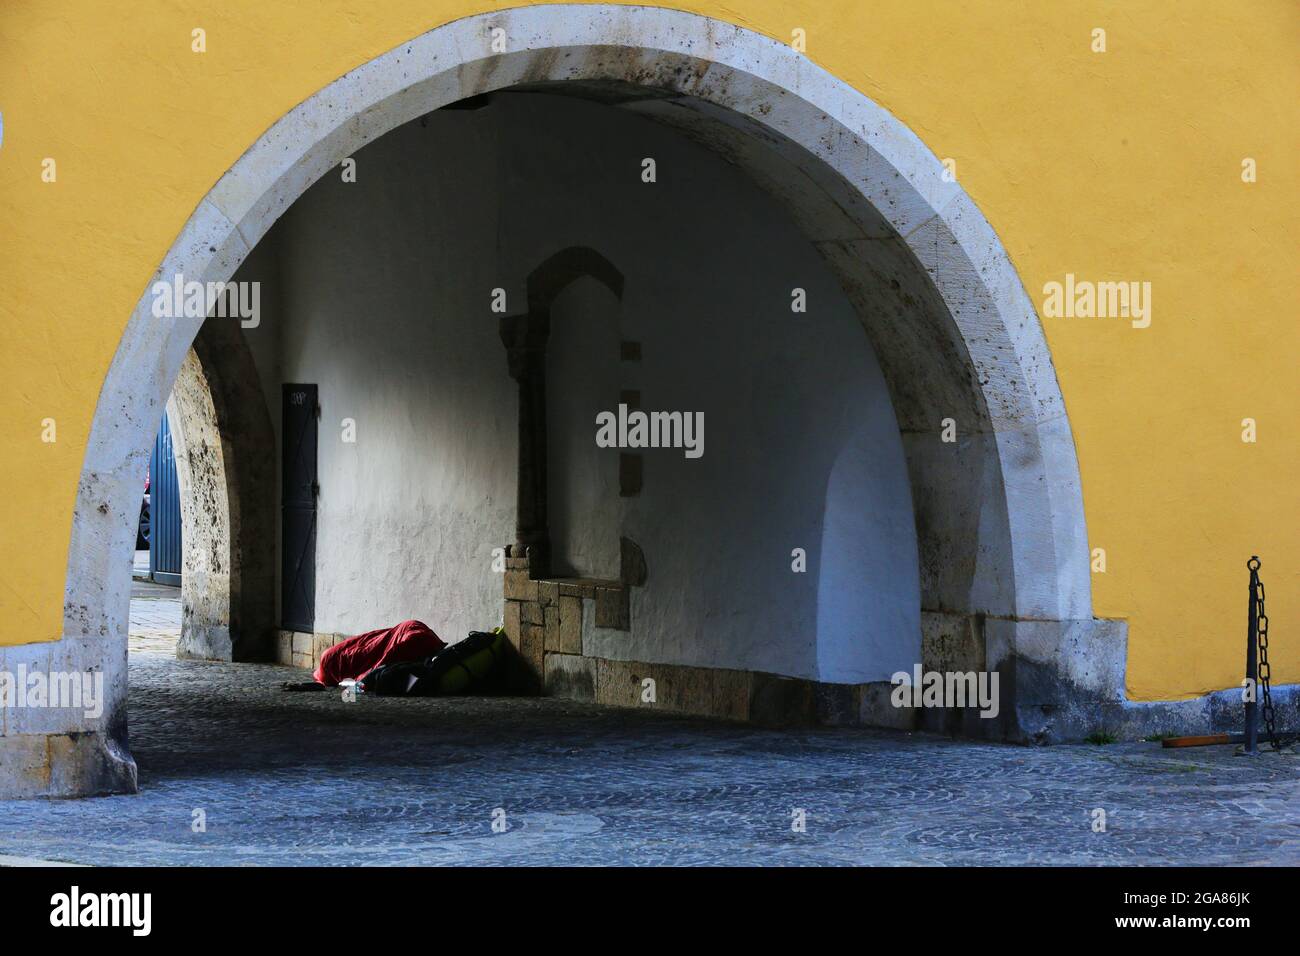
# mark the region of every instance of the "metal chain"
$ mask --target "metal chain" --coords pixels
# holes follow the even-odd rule
[[[1271,745],[1276,750],[1281,749],[1282,745],[1277,735],[1274,707],[1271,696],[1271,674],[1268,656],[1269,643],[1268,626],[1268,619],[1265,608],[1265,588],[1258,574],[1261,563],[1257,557],[1253,557],[1247,564],[1251,572],[1250,585],[1257,612],[1257,626],[1258,660],[1257,673],[1258,685],[1261,691],[1261,712]]]

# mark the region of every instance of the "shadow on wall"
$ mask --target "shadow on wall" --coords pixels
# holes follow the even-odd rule
[[[911,641],[900,641],[897,635],[920,635],[920,594],[915,575],[918,559],[910,490],[906,483],[898,481],[895,459],[880,455],[875,435],[895,425],[890,407],[879,405],[855,408],[842,424],[845,439],[827,474],[820,552],[817,563],[817,679],[835,683],[858,683],[882,679],[882,670],[909,670],[917,658]],[[861,418],[875,418],[869,426]]]
[[[598,447],[593,438],[597,415],[623,400],[639,406],[639,390],[629,389],[623,374],[628,366],[619,360],[622,337],[619,302],[608,288],[592,278],[579,279],[558,295],[551,309],[551,329],[547,355],[548,460],[552,575],[560,577],[619,578],[623,502],[620,497],[618,454]]]

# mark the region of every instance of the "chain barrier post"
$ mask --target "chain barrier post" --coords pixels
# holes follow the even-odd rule
[[[1257,624],[1256,584],[1258,580],[1257,572],[1260,562],[1255,555],[1247,562],[1250,573],[1248,589],[1248,615],[1246,661],[1246,678],[1249,691],[1245,703],[1245,730],[1244,753],[1257,754],[1258,712],[1257,697],[1258,693]]]
[[[1264,585],[1258,575],[1260,563],[1256,557],[1252,571],[1252,588],[1255,598],[1255,626],[1257,637],[1257,671],[1260,693],[1259,698],[1260,712],[1269,741],[1274,750],[1280,750],[1284,745],[1277,732],[1275,710],[1271,696],[1271,670],[1269,660],[1269,622],[1266,610]]]

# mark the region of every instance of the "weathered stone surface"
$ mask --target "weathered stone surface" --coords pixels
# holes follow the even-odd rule
[[[16,734],[0,737],[0,793],[6,798],[89,796],[116,793],[135,793],[138,787],[136,765],[124,746],[108,734],[99,732],[55,733]]]
[[[989,738],[1043,744],[1082,739],[1099,730],[1115,732],[1129,724],[1138,714],[1159,721],[1165,733],[1182,726],[1179,715],[1190,711],[1180,705],[1194,702],[1159,702],[1145,706],[1125,702],[1124,677],[1127,637],[1127,622],[1096,619],[1081,621],[1019,621],[989,618],[985,623],[989,668],[998,672],[1000,711],[997,719],[968,720],[953,731]],[[1216,694],[1198,700],[1194,708],[1204,720],[1212,715]],[[1239,692],[1223,691],[1221,696],[1240,704]],[[1240,724],[1240,709],[1233,723]]]
[[[754,673],[750,705],[750,720],[761,725],[774,726],[806,726],[816,723],[816,703],[812,681],[801,679]]]
[[[251,352],[238,323],[217,318],[203,323],[181,365],[167,401],[179,491],[183,548],[182,596],[185,621],[177,654],[200,659],[265,661],[274,658],[276,570],[275,536],[265,532],[278,521],[275,437]]]
[[[547,695],[585,702],[594,702],[597,697],[596,689],[597,683],[598,665],[596,659],[567,654],[547,654],[545,658],[545,686]]]
[[[658,706],[694,715],[713,716],[715,711],[714,695],[715,683],[710,669],[679,665],[656,665],[650,674],[657,679]]]
[[[526,684],[530,690],[535,691],[541,688],[544,674],[545,636],[544,627],[526,623],[521,625],[521,635],[520,658],[525,668]]]
[[[199,608],[187,602],[185,608],[185,625],[177,649],[177,655],[184,658],[206,660],[231,660],[235,658],[233,639],[230,626],[215,620],[216,614],[211,607]],[[202,583],[194,582],[191,586],[196,589],[202,587]],[[193,576],[201,578],[202,574]]]
[[[625,631],[630,630],[630,611],[628,591],[624,588],[610,588],[596,587],[595,592],[596,601],[595,614],[595,626]]]
[[[537,625],[543,625],[545,621],[543,609],[540,603],[533,601],[526,601],[521,603],[520,608],[521,620],[526,623]]]
[[[299,632],[294,632],[292,639],[292,666],[309,670],[314,666],[312,658],[313,654],[314,639],[312,634]]]
[[[594,601],[596,584],[588,579],[567,579],[560,581],[560,596],[567,596],[578,597]]]
[[[751,676],[749,672],[679,665],[621,661],[599,658],[582,658],[593,662],[597,676],[597,701],[615,706],[634,706],[695,715],[746,721],[749,717]],[[653,680],[654,701],[646,701],[646,679]],[[563,697],[562,684],[551,692]]]
[[[647,578],[647,567],[642,549],[633,541],[623,536],[620,540],[620,579],[624,586],[643,586]]]
[[[340,635],[330,634],[322,634],[318,633],[313,635],[313,644],[312,659],[313,667],[318,664],[322,655],[340,639]]]
[[[44,796],[50,791],[51,768],[47,741],[55,739],[55,735],[35,734],[16,734],[0,738],[0,778],[6,787],[7,795],[17,798]]]
[[[633,662],[620,661],[601,658],[597,660],[596,699],[598,703],[623,707],[641,707],[642,679],[647,676],[645,665]]]
[[[566,655],[582,654],[583,601],[577,597],[562,595],[559,600],[559,650]]]
[[[277,632],[275,662],[286,666],[293,666],[293,632],[281,630]]]
[[[922,611],[922,664],[925,671],[953,672],[982,671],[987,667],[984,634],[984,617]]]
[[[504,573],[504,597],[509,600],[537,601],[538,583],[529,578],[527,569],[508,569]]]
[[[521,651],[521,626],[522,620],[521,615],[522,603],[515,601],[505,601],[503,624],[504,630],[517,651]]]
[[[544,608],[544,649],[549,652],[557,652],[562,651],[560,633],[560,609],[558,605],[549,605]]]
[[[887,682],[873,682],[859,686],[859,721],[861,725],[911,731],[919,727],[920,710],[912,707],[895,707],[890,696],[896,687]]]
[[[713,684],[713,701],[712,714],[718,718],[745,721],[750,717],[750,700],[752,680],[752,675],[749,671],[718,669],[711,671]]]
[[[813,682],[813,691],[816,723],[825,726],[845,726],[856,725],[860,718],[860,685]]]
[[[559,599],[559,585],[557,581],[544,580],[537,582],[538,590],[538,600],[543,606],[557,604]]]

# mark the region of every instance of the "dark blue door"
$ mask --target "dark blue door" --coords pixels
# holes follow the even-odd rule
[[[180,586],[182,566],[181,514],[176,466],[168,418],[164,412],[150,461],[150,527],[149,531],[150,577],[158,583]]]
[[[319,488],[317,481],[317,452],[318,394],[317,385],[287,385],[283,385],[282,421],[282,524],[281,617],[283,629],[309,633],[314,630],[316,507]]]

